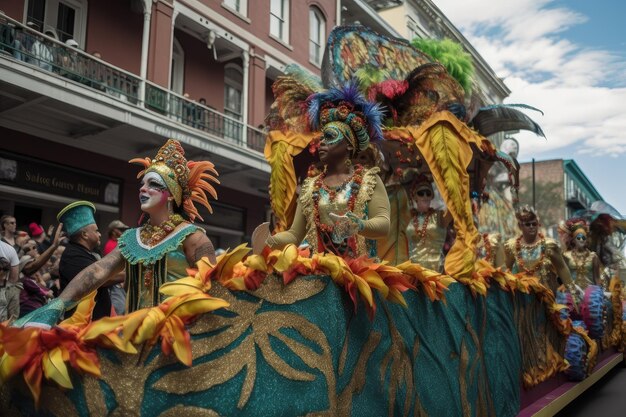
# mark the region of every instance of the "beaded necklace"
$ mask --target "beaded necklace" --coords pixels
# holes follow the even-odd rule
[[[588,249],[585,249],[584,254],[582,258],[582,263],[581,258],[577,253],[579,252],[573,250],[571,251],[573,260],[575,265],[577,275],[576,278],[579,279],[583,279],[586,275],[585,268],[589,257],[591,253]]]
[[[172,213],[166,221],[158,225],[152,225],[148,223],[143,226],[140,232],[140,239],[142,243],[151,247],[155,245],[161,241],[179,225],[185,221],[181,215]]]
[[[524,245],[529,248],[533,248],[539,245],[540,251],[540,257],[534,267],[530,269],[526,268],[524,261],[521,255],[521,241],[524,236],[519,236],[516,240],[516,249],[515,258],[518,265],[520,269],[524,271],[525,275],[534,276],[536,271],[541,267],[545,258],[545,252],[546,244],[544,235],[542,233],[538,233],[539,241],[531,245]]]
[[[428,225],[432,216],[436,212],[431,208],[429,208],[424,217],[423,223],[420,226],[419,219],[421,213],[414,209],[413,222],[414,227],[417,237],[417,241],[420,242],[426,237]]]
[[[351,183],[352,191],[348,203],[347,211],[351,212],[353,211],[361,184],[363,179],[362,174],[364,169],[362,165],[357,165],[351,176],[344,181],[343,183],[336,187],[329,187],[323,182],[326,177],[326,171],[319,175],[314,184],[314,190],[312,194],[314,221],[318,230],[323,232],[330,233],[334,229],[334,225],[328,225],[321,222],[319,209],[320,195],[320,190],[325,190],[328,194],[329,198],[329,202],[333,202],[337,196],[337,192],[341,190]]]

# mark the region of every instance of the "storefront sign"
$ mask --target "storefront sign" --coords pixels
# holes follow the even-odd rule
[[[0,152],[0,183],[20,188],[79,199],[87,200],[96,203],[101,203],[118,206],[120,201],[121,180],[106,177],[64,166],[32,159],[28,157],[4,152]]]

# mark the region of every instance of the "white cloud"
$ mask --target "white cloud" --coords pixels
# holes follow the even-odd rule
[[[626,88],[610,88],[606,85],[626,85],[626,64],[609,51],[586,49],[567,40],[564,31],[571,26],[584,23],[587,17],[570,9],[551,6],[552,0],[509,0],[501,3],[488,0],[435,0],[436,4],[463,33],[512,91],[506,102],[530,104],[544,111],[545,116],[529,113],[544,129],[548,140],[539,139],[528,133],[517,134],[520,141],[533,146],[521,146],[520,159],[536,156],[542,152],[564,148],[564,152],[615,156],[626,153],[626,113],[622,110],[626,99]]]

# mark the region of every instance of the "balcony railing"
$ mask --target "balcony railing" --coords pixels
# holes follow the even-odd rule
[[[254,128],[236,119],[221,113],[209,107],[188,99],[162,87],[146,81],[145,94],[145,107],[193,128],[203,131],[222,138],[228,142],[262,152],[265,142],[265,132]]]
[[[218,137],[229,143],[262,152],[265,144],[265,132],[196,102],[154,84],[73,47],[68,46],[50,37],[44,35],[0,13],[0,55],[34,66],[51,74],[68,79],[128,103],[162,115],[198,130]],[[144,96],[140,97],[141,85],[145,85]]]

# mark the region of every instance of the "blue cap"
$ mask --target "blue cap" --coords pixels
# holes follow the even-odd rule
[[[68,236],[71,236],[82,229],[82,228],[91,224],[96,224],[94,214],[96,210],[94,205],[90,202],[86,201],[77,201],[68,205],[59,212],[56,219],[63,224],[63,228],[66,232]]]

